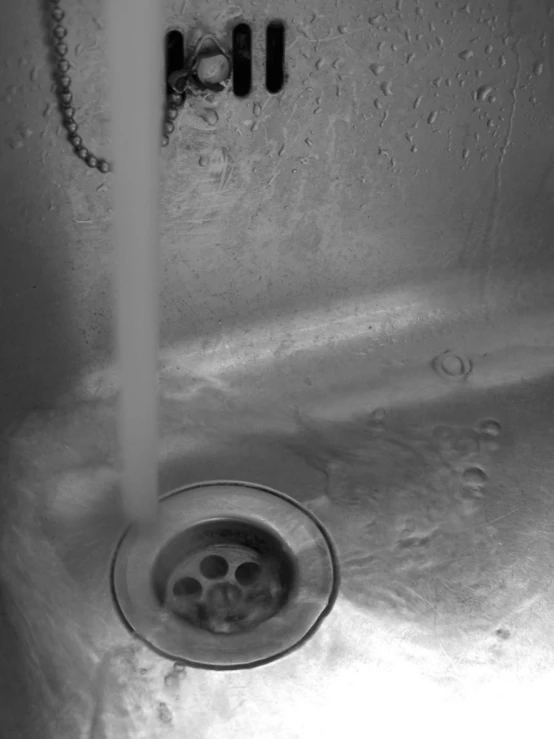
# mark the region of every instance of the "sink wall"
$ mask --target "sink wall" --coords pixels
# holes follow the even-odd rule
[[[206,102],[190,97],[169,147],[161,152],[164,194],[162,216],[162,341],[167,348],[189,341],[216,352],[236,330],[252,345],[260,327],[275,338],[301,318],[320,321],[410,303],[413,290],[447,306],[454,291],[459,298],[455,309],[475,310],[517,300],[530,304],[547,297],[552,260],[549,210],[554,189],[553,156],[552,9],[544,2],[430,0],[366,3],[361,0],[341,3],[253,2],[224,6],[206,1],[166,4],[167,26],[184,28],[190,41],[204,28],[225,39],[226,29],[242,16],[255,30],[254,91],[245,101],[224,92],[213,99],[220,120],[211,128],[204,120]],[[23,0],[5,9],[0,34],[3,76],[1,116],[2,174],[1,366],[4,424],[33,405],[48,404],[81,370],[110,360],[112,349],[112,250],[110,242],[111,179],[85,167],[64,138],[52,88],[43,18],[40,3]],[[75,103],[85,143],[96,153],[110,157],[103,3],[64,1]],[[281,94],[271,97],[263,88],[264,23],[275,16],[287,22],[287,82]],[[210,156],[207,167],[198,165],[201,154]]]

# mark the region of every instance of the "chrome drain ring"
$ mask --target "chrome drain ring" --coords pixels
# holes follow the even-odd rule
[[[160,655],[195,666],[212,669],[240,669],[270,662],[297,648],[313,635],[334,604],[338,588],[338,560],[330,537],[316,518],[293,499],[268,487],[241,482],[215,481],[191,485],[172,492],[160,499],[159,519],[155,530],[147,534],[129,528],[120,540],[112,565],[112,590],[119,613],[128,628]]]

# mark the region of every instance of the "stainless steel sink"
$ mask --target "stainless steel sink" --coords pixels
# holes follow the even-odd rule
[[[188,99],[163,160],[160,493],[211,480],[245,481],[285,493],[311,512],[328,532],[338,553],[341,587],[332,609],[303,646],[269,664],[237,671],[202,669],[161,657],[126,628],[112,600],[109,567],[125,524],[118,507],[115,439],[117,378],[113,365],[111,180],[78,160],[63,135],[51,88],[42,15],[30,0],[6,7],[0,33],[4,76],[2,176],[1,360],[3,444],[0,585],[0,735],[12,738],[100,739],[273,737],[280,739],[414,735],[494,736],[517,731],[547,737],[554,646],[552,589],[554,342],[552,219],[554,142],[552,68],[554,8],[538,0],[450,0],[317,2],[167,4],[167,27],[213,34],[223,42],[231,24],[243,19],[254,27],[254,92],[239,100],[229,91]],[[74,92],[81,129],[101,156],[110,156],[102,5],[95,2],[65,4]],[[278,17],[287,23],[287,82],[281,94],[269,95],[263,88],[264,25]]]

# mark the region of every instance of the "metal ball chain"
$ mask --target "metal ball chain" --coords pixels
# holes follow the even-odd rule
[[[52,29],[52,34],[55,52],[57,56],[56,73],[57,91],[62,110],[63,124],[68,134],[69,140],[79,158],[86,162],[89,167],[94,168],[105,174],[113,170],[113,165],[104,159],[96,157],[83,143],[75,117],[75,109],[72,104],[74,99],[71,90],[71,80],[68,74],[70,65],[66,58],[68,51],[68,47],[64,40],[67,35],[67,29],[63,23],[65,12],[60,6],[61,0],[50,0],[50,14],[54,23]],[[179,109],[185,101],[185,93],[178,93],[174,91],[167,98],[163,126],[163,133],[161,143],[163,147],[167,146],[175,127],[174,122],[178,115]]]

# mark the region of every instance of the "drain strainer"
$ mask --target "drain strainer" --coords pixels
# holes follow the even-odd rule
[[[337,559],[331,541],[320,523],[294,500],[269,488],[238,482],[206,482],[177,490],[161,499],[159,517],[155,531],[148,534],[129,529],[120,542],[112,567],[112,585],[117,606],[128,627],[151,647],[168,658],[207,668],[230,669],[256,665],[276,659],[298,646],[311,636],[334,603],[338,585]]]

